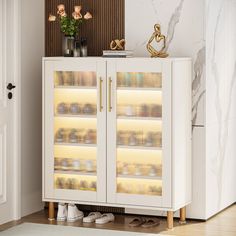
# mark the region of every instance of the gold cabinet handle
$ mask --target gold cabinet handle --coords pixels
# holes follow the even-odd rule
[[[108,106],[108,110],[110,113],[112,109],[111,100],[111,96],[112,90],[111,92],[112,88],[112,80],[110,76],[109,79],[109,91]]]
[[[102,89],[103,81],[101,77],[100,78],[100,92],[99,90],[100,96],[100,102],[99,100],[100,106],[100,112],[102,112],[103,108],[103,96],[102,92],[103,90]]]

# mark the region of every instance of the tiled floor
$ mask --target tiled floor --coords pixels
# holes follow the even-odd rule
[[[132,228],[128,226],[128,221],[129,223],[133,216],[127,215],[116,215],[116,222],[104,225],[84,224],[79,221],[75,223],[57,223],[56,221],[50,222],[47,219],[47,211],[42,211],[28,216],[19,221],[10,223],[0,226],[0,232],[15,225],[20,224],[24,222],[36,223],[49,224],[55,224],[68,225],[78,227],[87,227],[107,229],[114,230],[128,231],[132,231],[150,233],[158,233],[170,235],[183,236],[236,236],[236,204],[229,208],[222,212],[218,215],[206,222],[192,221],[188,221],[186,225],[179,225],[178,220],[175,221],[175,229],[167,231],[166,228],[166,221],[163,217],[160,226],[149,229],[144,229],[140,227],[136,228]]]

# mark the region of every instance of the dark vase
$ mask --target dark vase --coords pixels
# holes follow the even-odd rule
[[[73,57],[73,54],[75,46],[75,37],[71,36],[64,36],[63,40],[62,49],[63,53],[65,57]]]

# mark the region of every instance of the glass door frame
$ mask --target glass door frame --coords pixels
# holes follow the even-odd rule
[[[44,86],[43,84],[44,110],[43,118],[44,128],[43,140],[44,146],[44,161],[43,165],[44,173],[43,183],[44,189],[44,198],[49,199],[55,199],[59,201],[62,200],[88,202],[106,202],[106,143],[103,141],[106,140],[106,85],[105,81],[106,77],[106,65],[105,61],[88,58],[83,60],[72,60],[68,59],[64,60],[46,61],[44,63]],[[89,71],[96,72],[97,86],[96,91],[97,89],[97,154],[96,158],[97,164],[97,190],[95,191],[70,190],[64,189],[55,189],[54,182],[54,71],[82,71],[86,72]]]
[[[128,58],[124,59],[108,60],[107,73],[107,93],[108,97],[107,120],[107,167],[108,165],[107,174],[107,199],[108,203],[114,204],[129,205],[161,207],[171,207],[172,203],[171,193],[172,179],[171,141],[171,67],[171,63],[163,60],[142,58],[137,59],[133,58]],[[141,195],[135,194],[117,193],[117,168],[116,164],[117,158],[117,141],[116,143],[117,135],[117,85],[117,72],[140,72],[162,73],[162,148],[162,196]]]

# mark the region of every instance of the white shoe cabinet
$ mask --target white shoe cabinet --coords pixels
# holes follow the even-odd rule
[[[60,202],[95,205],[112,206],[128,208],[160,210],[167,211],[169,229],[173,227],[173,212],[180,210],[181,221],[185,221],[185,206],[191,202],[191,94],[192,64],[191,59],[185,58],[153,59],[149,58],[43,58],[43,201],[50,202],[50,212],[52,218],[54,202]]]

